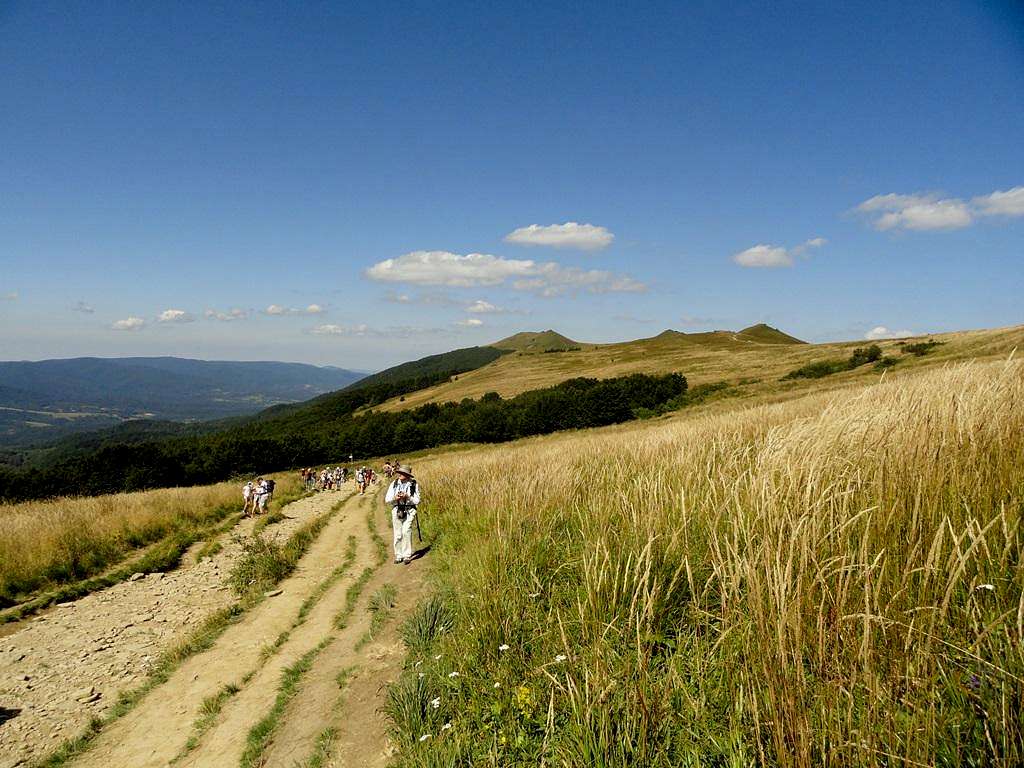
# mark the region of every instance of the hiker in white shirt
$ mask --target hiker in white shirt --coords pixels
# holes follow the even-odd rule
[[[398,477],[390,484],[386,493],[385,502],[392,505],[395,563],[410,563],[413,555],[412,528],[417,512],[416,508],[420,500],[419,488],[409,465],[401,464],[396,470]]]
[[[264,512],[270,497],[271,491],[266,480],[261,477],[257,482],[253,506],[253,512],[256,514]]]
[[[247,513],[249,508],[250,502],[254,491],[254,487],[252,481],[248,481],[242,488],[243,502],[243,506],[242,513]]]

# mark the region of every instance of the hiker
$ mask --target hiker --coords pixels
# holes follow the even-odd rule
[[[252,481],[250,480],[242,487],[243,503],[242,513],[247,514],[254,491],[254,486]]]
[[[252,514],[258,514],[264,512],[271,493],[266,480],[259,478],[255,487],[255,493],[253,499],[253,503]]]
[[[361,467],[356,471],[356,475],[355,477],[357,486],[358,486],[360,495],[364,494],[366,485],[365,478],[365,468]]]
[[[417,514],[417,506],[420,500],[419,488],[409,465],[401,464],[396,469],[397,478],[389,485],[385,498],[386,503],[392,505],[392,516],[394,539],[394,563],[410,564],[413,555],[412,526]]]

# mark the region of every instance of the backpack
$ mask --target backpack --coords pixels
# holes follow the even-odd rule
[[[275,480],[271,479],[266,480],[266,486],[267,490],[271,495],[274,491],[275,485]]]

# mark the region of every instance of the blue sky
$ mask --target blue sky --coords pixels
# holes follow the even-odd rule
[[[492,341],[519,330],[554,328],[583,341],[615,341],[677,329],[738,328],[763,320],[810,341],[1020,324],[1024,315],[1024,13],[1018,3],[930,2],[581,4],[539,3],[3,3],[0,16],[0,360],[86,355],[173,354],[207,358],[294,360],[370,369],[447,349]]]

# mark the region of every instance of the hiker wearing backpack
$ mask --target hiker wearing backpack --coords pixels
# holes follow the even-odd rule
[[[417,513],[417,506],[420,500],[420,492],[410,466],[403,464],[396,468],[397,478],[389,485],[385,498],[385,503],[391,506],[394,540],[394,563],[410,564],[413,554],[412,529]]]

